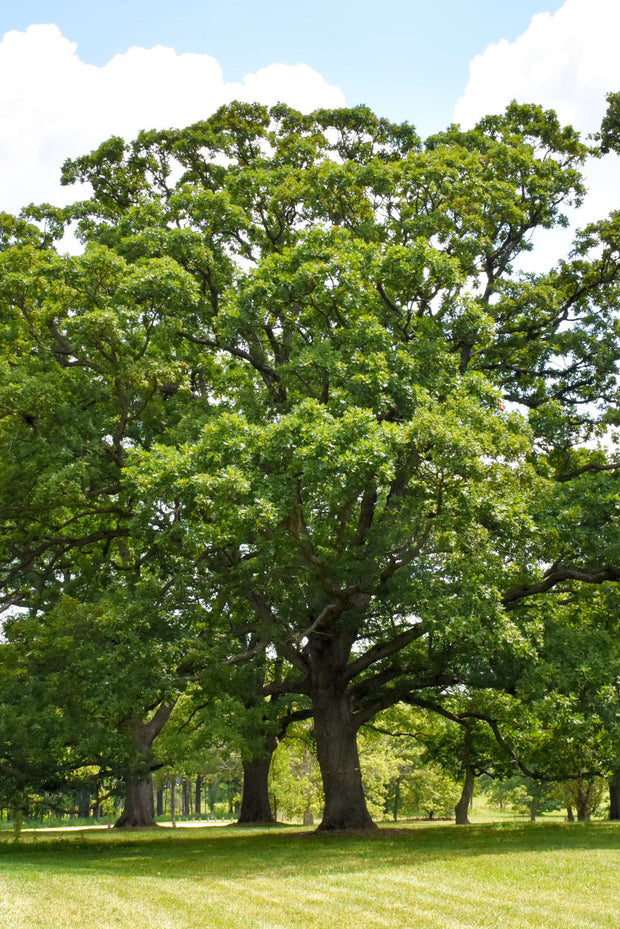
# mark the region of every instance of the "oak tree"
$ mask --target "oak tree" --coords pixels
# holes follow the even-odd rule
[[[117,422],[95,429],[120,460],[130,513],[111,526],[100,511],[120,503],[97,474],[94,518],[82,480],[63,519],[42,532],[23,510],[7,535],[7,581],[59,574],[58,553],[97,551],[103,564],[119,530],[130,534],[136,563],[190,616],[199,643],[201,623],[220,636],[231,662],[267,651],[283,671],[262,686],[263,696],[298,695],[310,704],[326,801],[322,829],[369,829],[355,735],[376,713],[413,693],[442,694],[453,688],[495,688],[535,638],[544,604],[566,588],[619,579],[614,456],[595,442],[614,421],[619,350],[616,316],[620,223],[616,215],[583,231],[573,254],[543,275],[519,274],[517,264],[536,230],[564,222],[562,208],[584,196],[579,167],[588,153],[574,132],[540,107],[515,105],[466,132],[455,126],[422,142],[410,126],[391,124],[362,107],[303,115],[283,106],[233,105],[186,129],[143,133],[131,144],[114,137],[91,154],[65,164],[64,181],[89,181],[93,196],[71,209],[87,252],[130,281],[131,301],[105,298],[97,332],[107,358],[109,337],[135,339],[131,369],[143,371],[141,385],[129,399],[125,376],[98,375],[115,388]],[[60,328],[54,316],[44,344],[73,364],[82,313],[67,310]],[[10,261],[21,261],[6,299],[20,327],[28,316],[32,295],[18,290],[27,266],[9,249]],[[163,413],[165,395],[182,400],[173,419],[142,416],[149,390]],[[7,443],[18,426],[30,439],[32,408],[11,411]],[[163,365],[166,377],[146,374],[149,364]],[[50,306],[48,285],[36,304]]]

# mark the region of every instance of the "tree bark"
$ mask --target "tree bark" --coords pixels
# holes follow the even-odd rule
[[[156,826],[152,778],[150,773],[145,777],[139,780],[128,779],[123,812],[113,827],[117,829],[126,828],[147,828]]]
[[[212,818],[216,817],[215,816],[215,791],[217,786],[215,782],[211,782],[208,786],[208,799],[209,811]]]
[[[400,804],[400,795],[401,791],[400,788],[401,780],[400,776],[396,778],[395,784],[394,797],[393,818],[394,822],[398,821],[399,812]]]
[[[609,819],[613,821],[620,820],[620,772],[616,772],[609,780],[609,788],[610,808]]]
[[[475,783],[475,767],[470,764],[465,767],[465,777],[461,795],[455,807],[455,821],[457,825],[466,825],[471,823],[468,817],[468,811],[474,791]]]
[[[357,726],[345,688],[335,674],[330,682],[329,669],[325,674],[315,674],[318,680],[313,693],[313,708],[314,732],[325,797],[325,805],[322,821],[318,828],[319,832],[360,830],[373,831],[378,828],[368,813],[362,781],[357,744]]]
[[[195,791],[195,814],[198,819],[202,814],[202,787],[204,776],[200,774],[196,774]]]
[[[140,764],[137,774],[129,774],[126,783],[126,792],[123,811],[113,828],[148,828],[156,826],[152,778],[149,769],[153,742],[169,718],[174,707],[173,703],[160,705],[147,723],[136,718],[129,721],[128,725]]]
[[[577,787],[575,799],[578,822],[590,822],[592,811],[592,802],[593,786],[591,782],[580,778],[577,782]]]
[[[243,761],[243,783],[242,802],[238,819],[238,824],[269,824],[275,822],[271,807],[268,788],[268,779],[272,756],[276,746],[276,741],[273,737],[266,745],[266,755]]]
[[[84,788],[79,792],[78,807],[78,818],[89,818],[91,814],[91,810],[90,806],[91,796],[88,789]]]
[[[172,825],[176,827],[176,776],[173,776],[171,781],[170,790],[171,819]]]
[[[189,819],[191,814],[190,805],[190,783],[188,778],[182,778],[182,818]]]

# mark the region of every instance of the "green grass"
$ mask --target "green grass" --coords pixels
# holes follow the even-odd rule
[[[382,830],[374,837],[315,836],[300,829],[261,830],[221,827],[150,831],[122,834],[107,832],[24,835],[17,843],[5,832],[0,838],[0,929],[50,929],[54,927],[126,927],[130,929],[373,929],[526,929],[617,929],[620,924],[620,826],[613,825],[515,824],[494,825],[419,825],[397,831]]]

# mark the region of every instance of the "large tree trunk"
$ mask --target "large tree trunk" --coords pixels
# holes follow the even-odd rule
[[[90,805],[91,797],[89,790],[85,788],[79,792],[78,805],[78,818],[89,818],[91,814],[91,809]]]
[[[270,824],[276,822],[271,808],[268,778],[273,755],[278,743],[278,737],[284,736],[285,724],[277,736],[273,729],[274,722],[279,725],[273,713],[269,714],[262,693],[265,683],[267,670],[265,661],[261,658],[255,665],[253,677],[244,704],[247,716],[241,732],[245,745],[242,755],[243,780],[241,805],[238,810],[237,822],[241,825],[262,824]],[[271,697],[271,708],[273,711],[275,698]]]
[[[149,773],[145,778],[138,780],[131,780],[127,782],[125,799],[123,812],[115,824],[115,829],[128,828],[147,828],[156,826],[155,815],[152,777]]]
[[[610,808],[609,819],[615,821],[620,819],[620,772],[616,772],[609,780],[609,788]]]
[[[243,785],[242,802],[238,819],[238,824],[267,824],[275,822],[271,808],[268,787],[268,779],[272,756],[276,746],[276,741],[274,737],[269,742],[270,749],[266,746],[267,755],[243,761]]]
[[[455,821],[457,825],[466,825],[470,823],[468,816],[468,812],[475,786],[475,767],[472,765],[467,765],[465,772],[465,777],[461,795],[459,800],[455,806]]]
[[[123,812],[113,828],[148,828],[156,826],[152,778],[149,770],[152,746],[156,736],[160,733],[171,714],[175,703],[160,706],[146,724],[141,720],[134,718],[128,723],[139,762],[138,773],[127,776],[126,791]]]
[[[357,726],[350,705],[349,696],[339,680],[329,680],[329,673],[320,674],[323,669],[319,669],[313,695],[314,732],[325,797],[323,818],[317,832],[352,830],[376,830],[376,826],[368,813],[362,781],[357,744]]]

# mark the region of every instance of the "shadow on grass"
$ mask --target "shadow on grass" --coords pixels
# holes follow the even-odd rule
[[[176,878],[199,877],[206,874],[212,879],[226,880],[259,877],[267,873],[287,876],[355,872],[378,872],[387,867],[415,868],[433,860],[552,852],[567,853],[588,850],[620,850],[620,824],[505,824],[468,825],[420,826],[398,829],[383,828],[373,834],[352,836],[316,834],[292,828],[211,827],[180,830],[161,829],[136,832],[91,832],[46,834],[44,838],[31,834],[15,843],[10,836],[0,838],[0,861],[14,869],[76,873],[96,872],[100,875]]]

